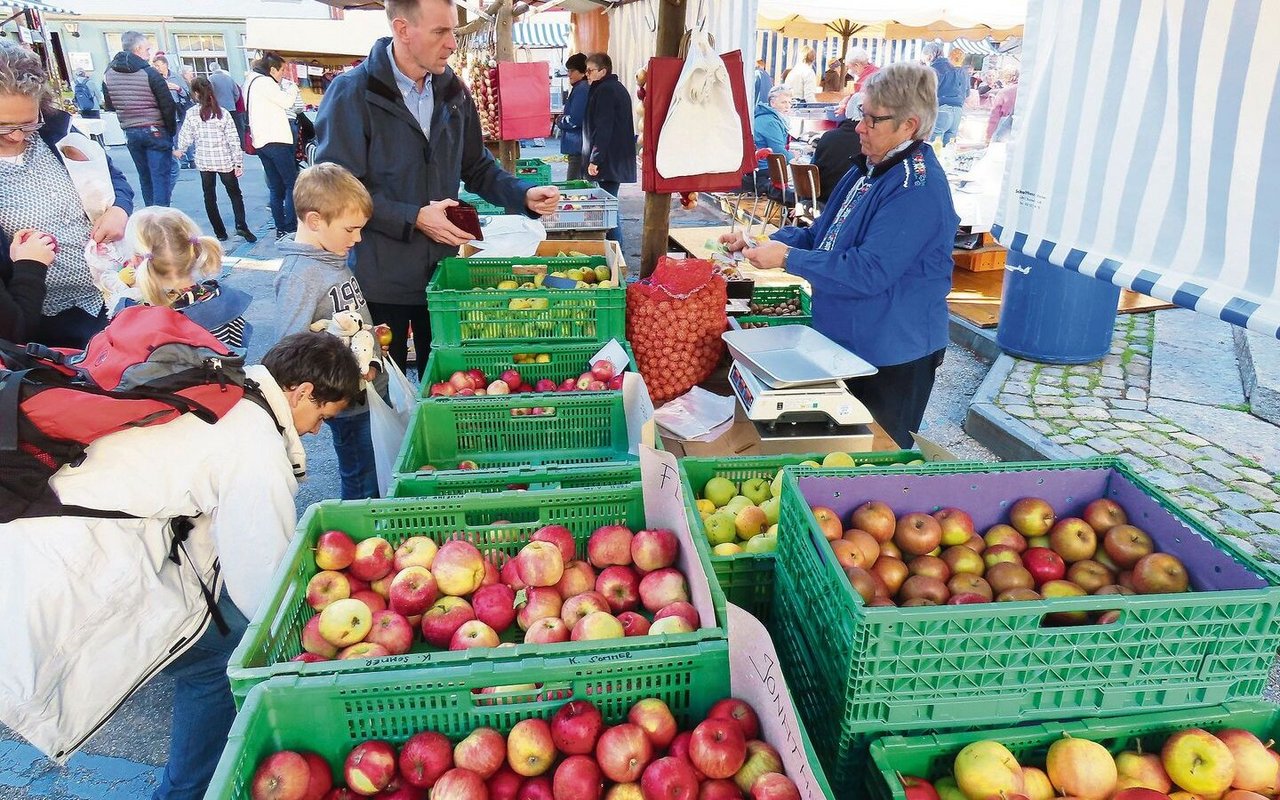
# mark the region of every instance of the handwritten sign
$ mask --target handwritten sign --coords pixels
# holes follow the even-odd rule
[[[654,408],[646,385],[641,375],[637,372],[625,372],[622,389],[623,395],[624,414],[628,430],[629,452],[638,455],[641,445],[652,447],[654,442],[655,430],[653,423]]]
[[[687,578],[691,603],[698,612],[702,627],[713,627],[717,626],[706,572],[699,559],[694,545],[686,511],[675,455],[644,446],[639,450],[646,523],[646,527],[668,529],[674,532],[681,546],[676,565]]]

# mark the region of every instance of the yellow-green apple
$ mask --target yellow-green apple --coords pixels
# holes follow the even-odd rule
[[[1103,587],[1112,584],[1115,577],[1106,567],[1091,559],[1085,559],[1071,564],[1065,576],[1066,579],[1076,583],[1088,593],[1092,594]]]
[[[644,636],[649,634],[651,625],[650,621],[646,617],[636,612],[626,611],[617,615],[617,619],[622,624],[625,637]]]
[[[1128,520],[1125,512],[1119,504],[1109,498],[1100,498],[1089,503],[1082,512],[1082,517],[1099,535],[1103,535],[1118,525],[1126,524]]]
[[[952,576],[947,584],[948,589],[952,595],[975,594],[982,596],[987,601],[992,601],[994,594],[992,588],[986,580],[980,576],[969,573],[959,573]]]
[[[518,566],[515,558],[509,558],[500,568],[500,582],[508,586],[517,592],[525,588],[525,585],[519,577],[518,570]]]
[[[573,560],[565,564],[561,580],[557,583],[556,588],[560,595],[566,598],[592,590],[595,586],[597,575],[593,567],[587,562],[580,560]]]
[[[666,529],[646,529],[635,532],[631,544],[631,554],[633,563],[638,570],[648,572],[674,565],[679,552],[679,542],[674,532]]]
[[[779,469],[770,483],[770,490],[773,498],[780,498],[782,490],[782,483],[785,475],[784,470]]]
[[[693,765],[700,772],[711,779],[730,778],[735,775],[745,762],[747,752],[745,738],[739,725],[734,720],[719,718],[707,718],[695,727],[689,745],[689,755]]]
[[[862,548],[849,540],[841,538],[830,542],[829,543],[838,564],[844,568],[868,568],[874,563],[874,559],[867,559]]]
[[[1115,792],[1118,776],[1116,764],[1109,751],[1103,746],[1091,740],[1065,736],[1051,744],[1046,755],[1046,772],[1051,783],[1065,795],[1077,797],[1083,800],[1107,800]]]
[[[327,640],[320,632],[320,614],[312,616],[304,626],[301,636],[301,644],[304,651],[330,660],[336,656],[338,648]]]
[[[642,794],[645,798],[669,800],[697,800],[699,784],[692,766],[682,759],[667,756],[656,760],[645,769],[640,779]]]
[[[1038,586],[1051,581],[1060,580],[1065,576],[1066,566],[1062,557],[1054,551],[1048,548],[1033,547],[1022,553],[1022,564],[1031,574]]]
[[[1104,536],[1103,544],[1095,554],[1093,559],[1105,567],[1112,572],[1117,574],[1122,570],[1108,554],[1105,545],[1105,538]]]
[[[769,553],[776,552],[777,544],[777,533],[775,524],[768,532],[753,537],[743,544],[743,552],[754,554]]]
[[[287,750],[282,750],[269,755],[260,762],[255,770],[250,789],[252,800],[304,800],[307,796],[311,777],[310,768],[306,759],[299,753]]]
[[[552,616],[539,619],[533,622],[531,626],[526,630],[523,642],[529,644],[553,644],[568,641],[570,633],[568,626],[558,617]]]
[[[395,576],[395,572],[390,572],[381,578],[373,580],[369,585],[371,590],[380,596],[385,601],[389,601],[389,590]]]
[[[322,570],[340,570],[345,569],[351,565],[355,558],[356,544],[345,532],[334,530],[323,532],[318,538],[315,550],[315,558],[317,567]]]
[[[774,525],[778,524],[780,513],[780,498],[774,496],[760,504],[760,508],[765,513],[766,522],[770,525]]]
[[[460,767],[454,767],[445,772],[436,782],[431,789],[430,796],[433,800],[487,800],[488,792],[485,782],[476,772]]]
[[[573,625],[570,634],[570,641],[594,640],[625,637],[625,632],[621,624],[617,619],[606,611],[596,611],[586,615]]]
[[[518,796],[521,786],[525,779],[513,771],[510,766],[504,764],[502,768],[486,781],[488,796],[487,800],[519,800]]]
[[[898,521],[895,530],[893,541],[905,554],[918,556],[930,553],[941,544],[941,529],[937,521],[929,515],[921,512],[913,512],[902,516]]]
[[[983,740],[966,745],[955,757],[953,771],[956,783],[967,797],[983,800],[1023,793],[1022,769],[1012,754],[1002,743],[991,740]]]
[[[697,800],[741,800],[743,795],[732,779],[715,779],[700,782]]]
[[[967,800],[966,796],[962,792],[957,785],[953,776],[948,775],[941,778],[934,782],[934,787],[939,796],[940,800]],[[1028,800],[1041,800],[1038,798],[1028,798]],[[1052,797],[1052,788],[1050,791],[1050,797]],[[1047,776],[1045,780],[1047,784]]]
[[[869,571],[857,566],[845,566],[844,570],[846,578],[853,589],[862,599],[864,604],[868,604],[874,600],[877,594],[878,586],[875,579]]]
[[[975,534],[973,520],[968,513],[958,508],[946,507],[934,512],[931,516],[939,523],[941,534],[941,543],[943,547],[962,544]]]
[[[825,506],[815,506],[810,509],[818,525],[819,530],[828,541],[833,541],[840,538],[844,529],[839,517],[834,510]]]
[[[360,579],[372,582],[389,574],[392,570],[394,562],[394,550],[388,541],[380,537],[375,536],[362,540],[356,544],[354,558],[349,567],[350,573]]]
[[[963,573],[982,576],[985,571],[984,557],[963,545],[954,545],[944,549],[941,557],[951,570],[952,575]]]
[[[737,495],[728,502],[723,508],[724,511],[732,515],[736,516],[742,509],[753,506],[749,499],[741,495]]]
[[[689,624],[687,620],[682,617],[676,616],[672,616],[654,620],[649,628],[648,635],[680,634],[692,632],[695,628]]]
[[[472,544],[464,540],[451,540],[440,547],[433,562],[432,570],[440,594],[462,597],[471,594],[481,585],[486,573],[485,561],[479,550]]]
[[[558,592],[552,587],[531,587],[525,590],[525,601],[517,607],[517,623],[522,630],[528,631],[535,622],[542,619],[552,617],[559,617],[562,609],[563,601]]]
[[[690,600],[685,576],[675,568],[664,568],[647,574],[640,580],[639,591],[641,602],[646,610],[654,612],[674,602]]]
[[[1225,793],[1231,786],[1236,767],[1231,749],[1221,740],[1202,729],[1196,728],[1176,732],[1166,739],[1161,756],[1162,763],[1170,779],[1181,789],[1208,798],[1217,797]]]
[[[497,772],[506,762],[507,749],[505,737],[495,729],[479,726],[453,747],[453,762],[455,766],[471,770],[486,780]]]
[[[598,569],[614,565],[629,565],[631,561],[631,544],[633,537],[632,531],[624,525],[615,524],[603,526],[595,530],[588,539],[587,550],[589,562]]]
[[[424,789],[431,788],[441,775],[453,767],[453,746],[447,737],[440,733],[431,731],[424,731],[411,736],[400,749],[398,760],[399,772],[405,783],[413,787]]]
[[[503,584],[494,584],[480,587],[471,598],[471,604],[476,618],[498,632],[504,631],[514,623],[516,618],[515,601],[515,592],[509,587]]]
[[[734,519],[735,531],[739,539],[746,540],[763,532],[768,526],[767,519],[763,510],[757,506],[749,505],[736,512]]]
[[[1185,567],[1177,557],[1168,553],[1156,552],[1142,557],[1133,567],[1131,578],[1134,590],[1140,594],[1179,593],[1187,591],[1189,587],[1189,579]]]
[[[403,541],[394,553],[393,564],[393,569],[399,571],[411,566],[418,566],[430,569],[439,547],[435,541],[425,536],[411,536]]]
[[[350,597],[350,585],[348,579],[343,573],[331,570],[322,570],[314,575],[308,582],[306,590],[306,601],[316,611],[322,610],[334,601]]]
[[[1001,523],[989,527],[982,538],[987,547],[993,547],[999,545],[1011,547],[1019,553],[1024,552],[1028,545],[1025,537],[1010,525]]]
[[[882,544],[892,540],[897,526],[897,519],[892,509],[887,504],[880,501],[869,500],[857,507],[853,512],[851,518],[851,527],[866,531]]]
[[[1045,599],[1068,598],[1085,596],[1087,592],[1077,584],[1066,580],[1052,580],[1040,585],[1040,592]],[[1046,615],[1046,620],[1051,623],[1059,625],[1075,625],[1084,624],[1087,620],[1087,611],[1059,611]],[[1059,785],[1055,781],[1055,786]]]
[[[909,569],[906,564],[899,559],[882,555],[872,566],[870,571],[878,577],[885,586],[889,596],[895,596],[909,575]]]
[[[640,578],[632,567],[615,565],[603,569],[597,578],[594,591],[603,596],[607,602],[607,609],[616,615],[624,611],[634,611],[640,607],[639,587]],[[637,538],[645,532],[641,531]]]
[[[411,649],[414,639],[414,628],[404,616],[392,610],[382,610],[372,614],[371,628],[364,641],[383,646],[389,654],[396,655],[407,653]]]
[[[1023,794],[1030,800],[1052,800],[1056,793],[1053,785],[1044,771],[1036,767],[1023,766],[1022,769],[1024,789]],[[947,798],[941,798],[941,800],[947,800]]]
[[[926,600],[935,605],[946,603],[950,593],[945,583],[937,578],[923,575],[911,575],[903,584],[898,594],[903,601]]]
[[[680,617],[686,621],[692,629],[698,628],[700,624],[699,614],[694,606],[686,601],[676,601],[658,610],[654,615],[654,621],[673,616]]]
[[[337,660],[350,660],[379,658],[392,655],[383,645],[365,641],[361,641],[346,647],[339,651]]]
[[[465,622],[456,630],[450,640],[449,650],[464,650],[478,648],[494,648],[500,644],[500,640],[496,632],[491,627],[477,619],[473,619]]]
[[[1115,759],[1119,781],[1117,786],[1122,789],[1135,788],[1144,788],[1167,794],[1173,788],[1172,783],[1162,764],[1158,754],[1127,750],[1118,754]]]
[[[630,782],[615,784],[608,789],[603,800],[643,800],[643,795],[641,791],[640,784],[636,782]]]
[[[541,541],[532,541],[524,546],[516,557],[520,578],[527,586],[538,587],[556,586],[563,575],[564,562],[559,548],[553,543]]]
[[[529,777],[541,775],[550,769],[556,758],[556,752],[548,722],[539,718],[528,718],[517,722],[507,736],[507,760],[512,769],[522,776]]]
[[[944,583],[952,577],[950,567],[938,556],[924,555],[912,559],[907,563],[909,574],[913,576],[917,575],[934,578]]]
[[[1138,527],[1122,522],[1108,530],[1103,539],[1103,549],[1111,560],[1121,569],[1132,569],[1141,558],[1154,552],[1155,546],[1151,537]]]
[[[752,504],[759,505],[771,497],[771,494],[769,482],[762,478],[752,478],[743,482],[740,488],[740,493],[749,499]]]
[[[707,718],[725,718],[734,720],[742,730],[744,736],[748,744],[759,736],[760,725],[758,716],[750,704],[743,700],[731,697],[722,699],[713,704],[707,713]]]
[[[319,615],[318,631],[330,644],[340,648],[362,641],[372,627],[372,615],[367,605],[358,600],[347,598],[335,601],[326,607]]]
[[[631,723],[637,725],[644,731],[655,751],[662,751],[667,749],[678,732],[678,725],[673,714],[665,702],[656,698],[647,698],[639,701],[629,710],[627,720]]]
[[[466,622],[475,619],[474,611],[469,602],[460,597],[445,596],[438,599],[423,615],[421,629],[425,641],[435,647],[448,648],[455,632]]]
[[[558,751],[567,755],[589,754],[593,752],[597,741],[604,728],[603,716],[596,705],[587,701],[575,700],[566,704],[556,711],[550,722],[550,726],[553,743]]]
[[[716,512],[706,517],[704,521],[704,527],[709,543],[715,546],[722,544],[733,542],[737,536],[736,522],[732,515],[722,512]]]
[[[1055,514],[1050,504],[1041,498],[1028,497],[1017,500],[1009,510],[1010,524],[1025,537],[1046,536],[1055,522]]]
[[[797,786],[790,778],[780,772],[772,772],[761,775],[752,786],[750,792],[750,800],[801,800],[801,795]]]
[[[993,592],[997,595],[1014,588],[1033,589],[1035,584],[1032,575],[1019,562],[1013,563],[997,563],[991,566],[984,575]]]
[[[653,748],[647,735],[641,727],[632,723],[622,723],[606,729],[599,737],[595,751],[595,756],[606,778],[617,783],[626,783],[638,781],[644,770],[653,759]]]
[[[997,602],[1007,602],[1030,601],[1042,599],[1042,595],[1033,589],[1018,587],[1016,588],[1008,589],[998,594],[995,598]]]
[[[986,548],[981,556],[985,566],[990,567],[1000,563],[1005,563],[1022,564],[1022,555],[1010,545],[994,545]]]
[[[333,788],[333,778],[332,771],[327,761],[317,753],[310,751],[298,751],[307,763],[309,770],[309,780],[307,791],[304,795],[304,800],[320,800]]]
[[[609,612],[610,608],[608,600],[600,592],[592,591],[570,597],[564,601],[559,615],[571,629],[583,618],[589,614],[602,611]]]
[[[585,755],[572,755],[565,759],[556,767],[553,778],[553,800],[600,800],[603,792],[603,781],[599,767],[593,758]]]
[[[390,609],[405,616],[421,614],[434,603],[438,595],[435,578],[429,569],[422,566],[410,566],[396,573],[388,590]]]
[[[348,787],[358,794],[369,796],[385,790],[397,775],[397,757],[395,749],[388,742],[377,740],[369,740],[357,744],[347,755],[344,765],[344,776]]]
[[[744,793],[749,792],[752,785],[761,775],[770,772],[783,772],[783,766],[780,755],[777,750],[767,743],[761,740],[752,738],[746,742],[746,756],[743,764],[735,774],[733,780],[739,789]]]
[[[738,487],[732,480],[716,475],[705,484],[702,496],[712,502],[718,507],[722,507],[738,494]]]
[[[1225,744],[1232,754],[1235,766],[1235,771],[1232,783],[1232,788],[1267,795],[1275,795],[1280,784],[1280,759],[1251,732],[1239,728],[1219,730],[1216,734],[1217,738]]]
[[[1056,521],[1050,531],[1049,536],[1051,549],[1060,554],[1067,563],[1071,563],[1092,558],[1096,551],[1098,543],[1096,532],[1083,520],[1076,517],[1066,517]]]
[[[547,542],[555,545],[559,550],[562,558],[562,562],[566,564],[576,559],[576,542],[571,531],[563,525],[552,524],[541,527],[531,535],[531,541]]]
[[[371,589],[366,589],[361,591],[353,592],[350,598],[358,600],[366,604],[372,613],[387,609],[387,602],[384,597]]]

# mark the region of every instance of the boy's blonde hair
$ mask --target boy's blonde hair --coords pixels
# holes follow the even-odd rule
[[[217,238],[201,235],[200,229],[190,217],[176,209],[165,207],[145,207],[131,216],[126,227],[125,242],[141,260],[135,268],[136,283],[146,303],[159,306],[170,306],[174,299],[167,289],[193,285],[220,274],[222,263],[223,250]]]
[[[296,216],[302,221],[308,212],[316,212],[326,224],[348,211],[357,213],[367,219],[372,216],[372,199],[367,189],[349,170],[335,163],[319,163],[302,170],[297,177],[293,193]]]

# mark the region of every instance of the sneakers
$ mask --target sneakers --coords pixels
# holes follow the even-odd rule
[[[252,232],[245,228],[237,228],[235,233],[249,243],[257,243],[257,237]]]

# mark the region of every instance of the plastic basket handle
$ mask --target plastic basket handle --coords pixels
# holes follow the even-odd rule
[[[535,682],[532,689],[525,684],[499,684],[473,688],[467,695],[473,709],[488,710],[497,707],[507,710],[534,709],[549,703],[562,704],[575,698],[571,683],[562,682]]]

